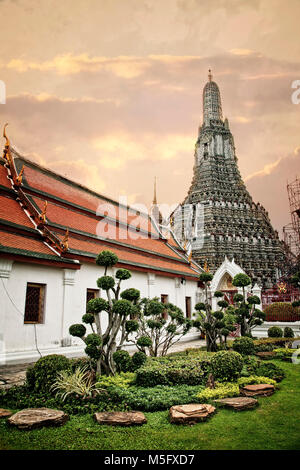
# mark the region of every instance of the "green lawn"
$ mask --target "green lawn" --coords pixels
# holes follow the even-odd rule
[[[9,427],[3,418],[0,422],[0,449],[28,449],[67,450],[71,449],[86,450],[235,450],[291,450],[300,449],[300,365],[280,362],[280,366],[285,369],[287,376],[280,385],[280,390],[270,397],[259,399],[259,407],[253,411],[236,412],[220,408],[210,421],[192,426],[172,425],[168,422],[168,412],[145,413],[149,422],[142,427],[128,428],[101,426],[95,423],[92,416],[72,416],[67,424],[59,428],[47,428],[30,431],[22,431]]]

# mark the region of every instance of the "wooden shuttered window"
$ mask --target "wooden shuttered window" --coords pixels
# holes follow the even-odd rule
[[[27,283],[26,296],[25,308],[24,319],[24,323],[30,324],[35,323],[43,323],[44,319],[44,313],[45,291],[45,285],[43,284],[31,283]]]
[[[185,297],[186,316],[186,318],[191,319],[191,297]]]
[[[91,300],[96,298],[99,297],[99,290],[95,289],[92,289],[88,288],[86,294],[86,303],[87,303]]]

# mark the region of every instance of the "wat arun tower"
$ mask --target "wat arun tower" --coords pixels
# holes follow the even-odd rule
[[[223,119],[220,91],[218,86],[212,79],[210,70],[209,79],[203,90],[203,121],[200,127],[195,147],[194,175],[187,196],[182,204],[175,210],[171,219],[171,224],[176,236],[183,244],[191,246],[193,259],[202,266],[207,263],[211,272],[215,272],[218,267],[223,263],[225,256],[230,260],[234,259],[254,281],[268,287],[275,283],[280,275],[285,256],[282,243],[279,239],[277,231],[273,229],[267,212],[260,203],[254,203],[242,179],[239,171],[233,138],[227,118]]]

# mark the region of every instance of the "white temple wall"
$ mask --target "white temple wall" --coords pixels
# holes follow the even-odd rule
[[[80,270],[65,269],[19,262],[10,262],[0,259],[0,310],[1,314],[0,325],[0,364],[27,362],[36,360],[40,357],[36,347],[35,336],[36,331],[37,346],[42,355],[56,353],[71,356],[83,355],[84,345],[80,339],[71,337],[68,332],[70,325],[76,323],[80,323],[86,308],[86,289],[97,289],[96,279],[104,273],[103,268],[90,264],[82,264]],[[171,278],[132,270],[132,278],[122,283],[122,290],[133,287],[140,290],[142,297],[159,297],[163,294],[168,295],[168,300],[182,309],[185,315],[186,307],[186,297],[191,297],[191,313],[193,313],[196,300],[197,282],[187,280],[182,282],[180,278]],[[43,324],[24,324],[24,316],[27,282],[46,284]],[[193,330],[185,339],[199,334]],[[107,274],[113,274],[114,268]],[[101,294],[106,299],[106,292]],[[103,312],[105,329],[105,314]]]

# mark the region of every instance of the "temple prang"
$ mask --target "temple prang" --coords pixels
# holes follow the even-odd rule
[[[207,262],[212,272],[216,271],[226,257],[241,266],[254,281],[265,287],[270,286],[276,282],[281,274],[285,259],[283,244],[279,239],[277,231],[273,229],[268,213],[260,203],[255,203],[247,190],[239,171],[234,140],[227,118],[223,119],[222,105],[220,91],[209,69],[209,78],[203,90],[203,118],[195,145],[193,177],[189,191],[184,201],[175,211],[172,216],[173,223],[172,227],[178,239],[183,242],[189,238],[192,247],[193,259],[202,266]],[[205,213],[201,220],[201,212]]]

